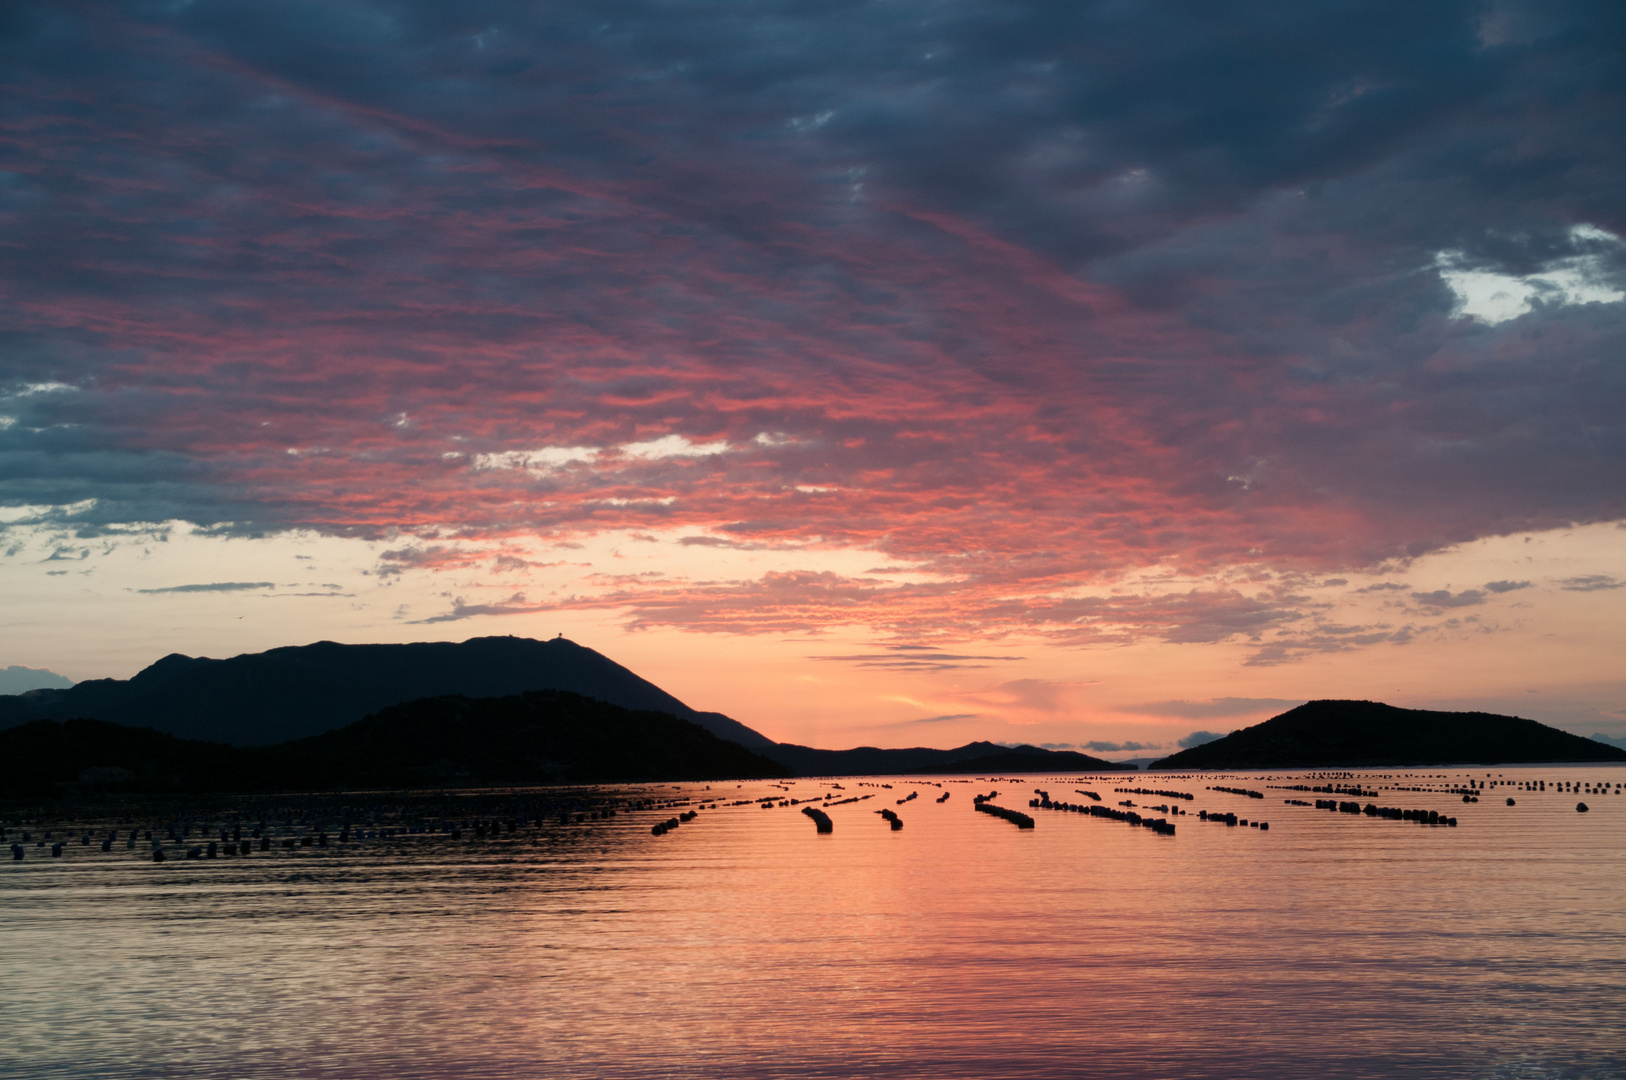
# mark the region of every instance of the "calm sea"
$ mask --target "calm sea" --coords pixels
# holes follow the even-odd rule
[[[30,831],[23,861],[0,864],[0,1072],[9,1077],[1406,1077],[1626,1077],[1626,794],[1626,768],[1550,767],[1352,773],[1337,782],[1306,774],[886,779],[404,795],[188,805],[190,835],[155,865],[146,842],[126,848],[130,823],[164,832],[176,810],[63,810],[9,828],[5,848]],[[1283,789],[1334,783],[1378,792],[1360,803],[1436,810],[1459,820],[1455,829],[1287,804],[1342,796]],[[1082,788],[1177,824],[1172,837],[1120,822],[1027,806],[1036,788],[1083,805]],[[273,849],[234,857],[184,858],[239,815],[266,822]],[[831,835],[784,800],[873,797],[829,808]],[[974,793],[1034,817],[1031,831],[972,809]],[[1201,809],[1269,822],[1269,830],[1199,821]],[[1449,792],[1470,779],[1491,783],[1472,804]],[[688,809],[698,816],[660,837],[650,826]],[[68,842],[60,858],[37,846],[46,829]],[[1113,791],[1120,786],[1185,792],[1191,800]],[[474,836],[476,820],[508,821],[495,836]],[[338,843],[341,822],[375,835]],[[574,815],[615,804],[618,814],[576,821]],[[1259,790],[1264,799],[1209,790],[1217,785]],[[689,804],[627,810],[629,799]],[[297,846],[323,826],[330,846]],[[896,831],[874,812],[885,807],[905,823]]]

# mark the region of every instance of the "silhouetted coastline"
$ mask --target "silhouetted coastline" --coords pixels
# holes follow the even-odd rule
[[[1492,764],[1626,761],[1626,751],[1527,719],[1480,712],[1453,712],[1400,708],[1372,701],[1316,700],[1212,742],[1187,749],[1148,765],[1151,770],[1235,770],[1281,768],[1398,767],[1475,763]]]

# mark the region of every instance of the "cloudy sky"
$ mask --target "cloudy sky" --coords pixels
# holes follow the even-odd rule
[[[124,678],[167,651],[216,656],[292,643],[564,634],[620,660],[687,700],[796,742],[945,745],[975,737],[1075,745],[1169,747],[1195,729],[1227,730],[1318,695],[1515,711],[1587,734],[1626,726],[1626,9],[1617,3],[967,3],[877,0],[850,3],[164,2],[22,3],[0,14],[0,667]]]

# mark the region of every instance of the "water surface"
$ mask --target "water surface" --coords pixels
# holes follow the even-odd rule
[[[1349,773],[1384,805],[1434,809],[1459,818],[1454,829],[1286,805],[1333,796],[1281,790],[1310,774],[887,779],[702,785],[281,800],[278,841],[327,827],[331,844],[190,861],[173,842],[166,863],[125,846],[127,808],[55,808],[31,825],[25,860],[0,866],[0,1073],[22,1077],[1531,1077],[1626,1077],[1626,817],[1623,767],[1549,767]],[[1037,787],[1066,800],[1181,807],[1175,834],[1026,805]],[[650,825],[707,801],[807,798],[872,796],[828,809],[835,831],[822,837],[796,806],[721,805],[657,838]],[[990,792],[1036,818],[1030,831],[972,810],[972,794]],[[187,808],[213,831],[268,804],[220,801]],[[1469,779],[1549,783],[1546,793],[1488,787],[1474,804],[1446,792]],[[558,800],[622,808],[614,817],[558,823]],[[1268,820],[1270,830],[1199,822],[1199,809]],[[512,833],[473,837],[472,821],[517,817],[531,811]],[[45,828],[74,837],[57,860],[35,845]],[[341,817],[387,836],[337,843]],[[1186,791],[1191,801],[1112,792],[1130,786]],[[1608,785],[1608,794],[1558,792],[1555,782]],[[689,804],[627,811],[626,800],[653,798]],[[1264,800],[1208,790],[1213,785],[1259,789]],[[905,822],[894,832],[874,812],[886,806]],[[121,830],[112,852],[98,846],[110,824]],[[156,807],[134,819],[163,827]]]

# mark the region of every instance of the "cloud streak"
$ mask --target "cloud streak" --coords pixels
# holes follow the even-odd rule
[[[215,583],[197,583],[135,590],[139,593],[151,595],[166,594],[223,593],[242,592],[276,588],[273,582],[217,582]]]

